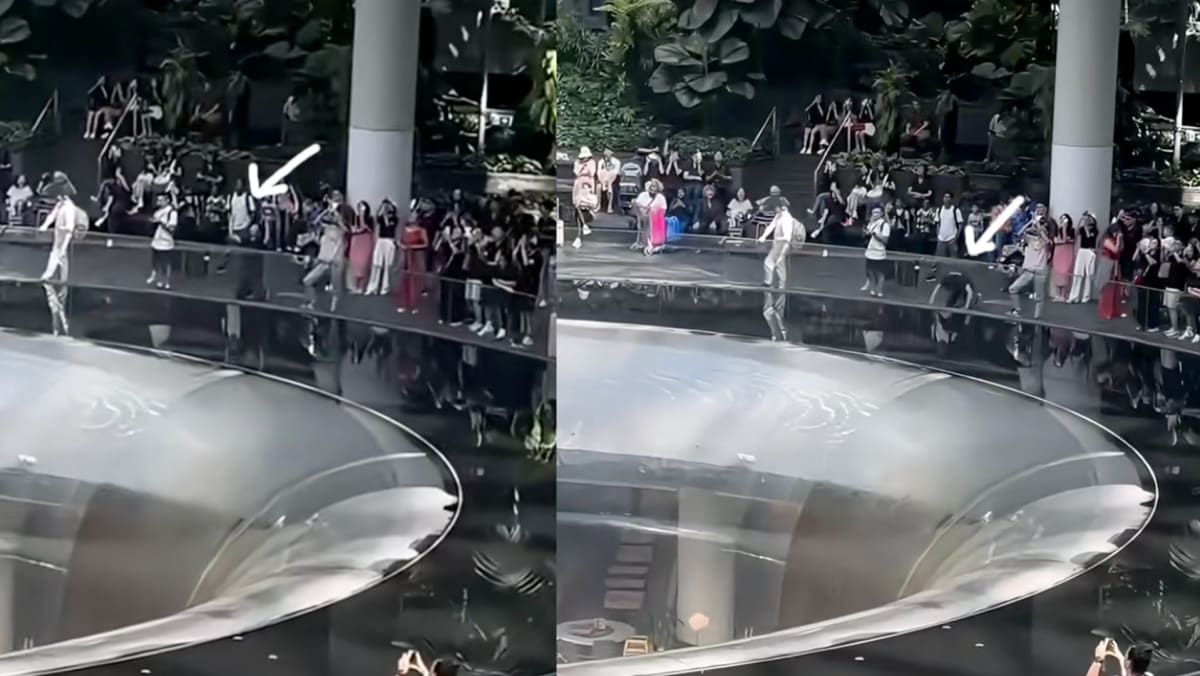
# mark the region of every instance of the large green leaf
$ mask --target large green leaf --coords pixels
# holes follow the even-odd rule
[[[694,92],[686,83],[681,83],[675,87],[674,92],[676,99],[683,108],[688,109],[698,106],[702,101],[701,97]]]
[[[92,3],[92,0],[60,0],[60,7],[67,15],[77,19],[81,18],[86,14]]]
[[[713,43],[717,42],[727,35],[737,21],[740,13],[737,8],[723,8],[709,21],[696,32],[709,43]]]
[[[728,74],[724,71],[717,71],[706,74],[702,74],[686,78],[684,81],[691,89],[699,93],[708,93],[726,85],[729,79]]]
[[[36,76],[36,70],[33,65],[26,63],[21,63],[17,64],[9,64],[3,69],[9,74],[27,80],[32,81]]]
[[[810,25],[818,28],[832,19],[833,14],[810,0],[790,0],[778,20],[778,27],[781,34],[788,39],[797,40],[801,38],[806,30]]]
[[[0,20],[0,44],[12,44],[21,42],[25,40],[30,36],[31,32],[28,22],[23,19],[15,17],[7,17]]]
[[[749,82],[742,81],[728,84],[726,88],[730,92],[751,100],[755,95],[755,87]]]
[[[693,56],[693,54],[677,41],[659,44],[654,50],[654,60],[659,63],[676,66],[691,65],[699,65],[700,61]]]
[[[699,28],[712,18],[717,9],[719,4],[719,0],[696,0],[693,6],[684,11],[680,16],[678,20],[679,27],[685,30],[695,30]]]
[[[931,12],[918,20],[918,23],[926,29],[932,36],[941,36],[945,33],[946,23],[942,15],[935,12]]]
[[[750,47],[746,42],[738,38],[732,37],[723,40],[718,44],[715,53],[715,58],[723,65],[728,65],[743,62],[750,58]]]
[[[1009,45],[999,56],[999,61],[1005,66],[1009,68],[1013,68],[1020,64],[1022,61],[1033,54],[1036,47],[1032,39],[1020,39]]]
[[[756,0],[753,4],[740,10],[740,18],[746,23],[758,29],[768,29],[774,26],[779,18],[783,5],[783,0]]]
[[[996,66],[994,63],[987,62],[975,65],[971,73],[978,77],[991,80],[1001,79],[1007,77],[1012,74],[1006,68]]]
[[[8,12],[14,4],[15,0],[0,0],[0,16]]]
[[[962,41],[970,32],[970,24],[964,21],[958,20],[946,22],[944,30],[944,36],[947,42],[952,44]]]
[[[654,93],[661,94],[665,94],[673,90],[677,82],[672,76],[667,66],[663,65],[659,65],[652,73],[648,80],[648,85]]]

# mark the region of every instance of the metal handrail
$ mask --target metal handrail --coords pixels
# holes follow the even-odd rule
[[[59,112],[59,97],[58,90],[55,89],[42,108],[33,125],[30,131],[31,135],[36,134],[49,113],[53,108],[55,120],[56,133],[60,133],[59,122],[60,117]]]
[[[814,171],[813,180],[813,187],[814,195],[819,194],[819,188],[820,174],[823,170],[829,155],[836,145],[837,141],[843,130],[848,129],[849,123],[853,116],[853,112],[848,112],[841,120],[835,133],[833,138],[831,139],[822,153]]]
[[[134,94],[125,105],[121,113],[107,137],[97,158],[97,184],[99,185],[103,180],[103,161],[105,156],[109,150],[121,128],[124,121],[128,115],[138,103],[140,99],[139,95]]]
[[[749,147],[749,151],[753,151],[758,144],[766,130],[768,125],[772,125],[775,135],[775,155],[778,155],[779,149],[777,112],[777,108],[773,107],[765,119],[757,133],[753,139]]]

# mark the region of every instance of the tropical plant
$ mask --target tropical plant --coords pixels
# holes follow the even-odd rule
[[[754,51],[772,31],[790,40],[799,40],[810,27],[821,28],[835,16],[833,11],[813,0],[697,0],[679,15],[678,24],[681,34],[654,47],[654,59],[658,66],[650,76],[649,85],[656,94],[672,94],[683,108],[693,108],[724,94],[732,94],[751,100],[757,92],[753,82],[765,79],[752,57]]]
[[[555,50],[549,50],[542,55],[541,68],[534,70],[534,82],[528,101],[529,115],[534,124],[544,132],[554,134],[557,127],[557,56]]]
[[[615,75],[608,81],[585,74],[563,71],[559,76],[557,89],[556,138],[559,147],[575,147],[583,145],[599,148],[609,147],[618,150],[631,150],[642,146],[652,127],[653,120],[639,108],[626,103],[628,84],[623,75]]]
[[[875,138],[878,145],[886,151],[894,150],[899,142],[901,132],[904,126],[904,112],[911,105],[913,97],[910,86],[911,74],[893,61],[888,67],[878,72],[872,84],[872,89],[876,98],[876,120],[877,130]]]
[[[582,26],[573,16],[566,15],[559,18],[554,27],[555,35],[555,42],[559,59],[565,71],[580,73],[595,73],[604,69],[606,64],[607,43],[602,34]]]
[[[606,57],[609,62],[618,66],[627,66],[630,56],[639,54],[638,44],[643,41],[654,44],[668,38],[675,26],[678,11],[674,0],[610,0],[605,4],[600,6],[599,10],[607,14],[610,20],[606,51]]]
[[[710,43],[697,33],[692,33],[656,47],[654,51],[655,60],[660,64],[650,77],[649,84],[652,91],[658,94],[672,93],[683,108],[694,108],[721,91],[727,91],[750,99],[756,91],[749,80],[762,79],[761,74],[750,71],[746,64],[750,57],[750,47],[742,38],[726,37],[715,43]]]
[[[187,121],[188,111],[191,102],[198,99],[208,84],[208,80],[199,67],[200,59],[207,54],[193,51],[177,37],[176,46],[159,65],[159,70],[162,77],[162,89],[164,125],[166,130],[172,132],[177,130]]]
[[[36,76],[36,69],[30,61],[37,57],[23,52],[18,46],[28,40],[32,34],[32,27],[27,19],[19,15],[16,0],[0,0],[0,73],[6,74],[32,81]],[[102,4],[106,0],[30,0],[32,4],[41,7],[51,7],[56,6],[72,18],[79,19],[86,15],[93,5]]]
[[[1031,64],[1027,69],[1012,76],[1008,86],[1000,96],[1006,107],[1006,125],[1018,143],[1025,142],[1048,144],[1052,140],[1054,91],[1056,71],[1054,67],[1037,64]]]
[[[0,147],[17,145],[26,141],[32,138],[33,133],[30,125],[23,122],[0,122]]]

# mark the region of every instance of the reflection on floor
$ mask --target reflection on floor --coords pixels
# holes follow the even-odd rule
[[[898,359],[979,378],[1019,389],[1092,418],[1135,445],[1157,475],[1160,505],[1147,530],[1109,563],[1047,593],[981,616],[914,634],[796,658],[777,664],[715,670],[721,674],[812,673],[858,676],[953,674],[1008,676],[1014,673],[1085,673],[1098,635],[1116,637],[1123,647],[1136,640],[1155,646],[1154,674],[1165,676],[1191,674],[1200,669],[1200,563],[1200,376],[1200,357],[1079,332],[1028,326],[997,319],[936,314],[930,311],[801,295],[789,296],[774,326],[763,315],[765,294],[747,291],[678,288],[644,285],[592,285],[582,295],[572,283],[561,288],[563,318],[616,321],[731,333],[766,340],[784,330],[788,341]]]
[[[266,676],[392,676],[399,656],[414,648],[429,662],[436,658],[458,660],[471,673],[545,674],[554,668],[550,628],[554,623],[554,456],[545,454],[544,439],[553,435],[553,373],[539,360],[341,321],[318,321],[291,313],[168,297],[75,289],[60,303],[72,337],[152,348],[262,370],[337,394],[397,419],[443,450],[462,479],[465,502],[459,524],[436,551],[384,585],[331,608],[240,637],[122,664],[85,670],[85,674],[183,673],[218,676],[250,672]],[[40,285],[0,284],[0,323],[7,327],[46,334],[61,326]]]

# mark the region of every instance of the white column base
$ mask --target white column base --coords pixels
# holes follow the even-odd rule
[[[1096,218],[1101,231],[1109,224],[1112,193],[1113,150],[1111,146],[1095,147],[1068,146],[1055,144],[1052,148],[1050,193],[1051,197],[1050,209],[1055,218],[1064,213],[1069,214],[1077,224],[1083,211],[1090,211]]]
[[[347,200],[351,205],[364,200],[375,210],[385,197],[396,204],[402,215],[407,214],[412,193],[414,131],[376,131],[351,127],[349,134],[347,181]]]

